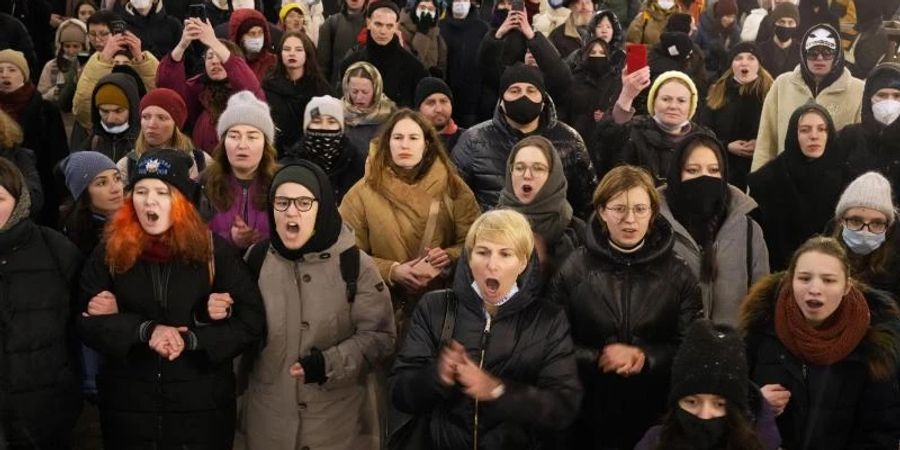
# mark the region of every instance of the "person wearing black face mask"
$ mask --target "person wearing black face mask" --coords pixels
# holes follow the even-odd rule
[[[560,116],[562,120],[572,126],[580,135],[586,139],[593,135],[594,126],[605,114],[608,109],[613,105],[621,90],[621,80],[610,61],[609,43],[598,37],[591,40],[579,51],[578,62],[573,77],[573,81],[566,96],[568,101],[560,107]],[[589,148],[592,143],[586,142]]]
[[[676,236],[674,250],[686,262],[700,281],[705,315],[717,324],[736,326],[738,308],[750,285],[769,273],[768,252],[760,226],[746,215],[758,206],[754,200],[726,182],[727,177],[726,162],[722,145],[713,137],[704,133],[696,133],[686,137],[676,150],[670,170],[667,186],[660,188],[663,199],[660,212],[671,224]]]
[[[440,29],[436,25],[443,12],[441,4],[430,0],[417,0],[410,9],[401,12],[399,22],[399,28],[404,42],[412,53],[417,57],[432,76],[443,77],[447,70],[447,57],[448,51],[446,42],[440,33]]]
[[[800,63],[800,40],[794,38],[799,26],[799,11],[796,5],[789,2],[779,3],[767,18],[774,26],[774,32],[769,39],[759,42],[761,54],[760,61],[762,65],[774,78],[783,73],[790,71]]]
[[[754,418],[750,411],[750,398],[748,392],[759,400],[758,390],[751,384],[748,375],[748,365],[743,343],[739,334],[729,327],[718,327],[705,320],[698,320],[690,327],[675,356],[672,371],[669,399],[670,411],[661,424],[650,429],[634,450],[669,449],[715,450],[724,449],[761,450],[768,448],[777,448],[780,442],[772,413],[765,414],[764,404],[760,417]]]
[[[506,163],[511,148],[525,136],[540,135],[550,140],[559,153],[568,183],[567,198],[579,217],[585,217],[590,211],[590,194],[596,184],[595,172],[583,141],[575,130],[557,119],[557,112],[554,102],[546,92],[543,75],[536,68],[522,64],[517,64],[506,69],[500,81],[502,96],[496,107],[493,119],[481,123],[467,130],[460,138],[451,156],[463,179],[473,191],[482,208],[488,210],[496,206],[505,181]]]

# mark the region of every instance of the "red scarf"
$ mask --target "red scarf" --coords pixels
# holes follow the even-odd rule
[[[817,328],[809,324],[794,299],[792,291],[788,286],[779,291],[775,312],[775,331],[780,340],[791,353],[806,362],[818,365],[831,365],[846,358],[858,345],[867,333],[870,323],[870,314],[868,305],[862,293],[854,286],[843,298],[837,309]]]
[[[451,118],[448,123],[440,134],[445,136],[449,136],[455,134],[458,130],[459,127],[455,123],[455,121]]]
[[[150,236],[140,257],[141,260],[154,263],[168,263],[173,259],[174,253],[170,245],[164,241],[163,237],[157,236]]]
[[[0,109],[7,113],[17,122],[21,124],[21,117],[24,110],[29,103],[35,91],[34,85],[27,81],[22,87],[10,93],[0,93]]]

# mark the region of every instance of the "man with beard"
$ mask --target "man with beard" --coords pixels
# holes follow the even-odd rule
[[[434,127],[443,141],[446,151],[450,154],[465,129],[458,126],[452,118],[453,110],[453,94],[449,87],[443,80],[433,77],[426,77],[421,80],[416,87],[415,102],[419,111]]]
[[[567,56],[581,48],[590,37],[592,30],[588,30],[587,25],[590,22],[594,12],[594,3],[590,0],[567,0],[565,6],[571,9],[571,13],[568,18],[564,23],[553,30],[549,35],[549,39],[563,57]]]
[[[401,13],[399,22],[401,35],[405,45],[422,63],[432,76],[443,77],[447,69],[447,45],[440,33],[440,29],[437,26],[438,18],[442,16],[442,9],[440,5],[432,0],[416,0],[412,8]]]

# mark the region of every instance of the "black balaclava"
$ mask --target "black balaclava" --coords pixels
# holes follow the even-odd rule
[[[269,191],[268,202],[268,213],[271,244],[282,257],[291,260],[301,259],[304,254],[324,251],[333,245],[339,237],[343,223],[337,209],[333,191],[328,177],[323,170],[313,163],[303,160],[297,160],[283,167],[275,174]],[[311,191],[316,198],[318,205],[318,210],[312,236],[301,248],[294,250],[286,248],[277,232],[274,217],[273,200],[278,187],[283,184],[290,182],[301,184]]]

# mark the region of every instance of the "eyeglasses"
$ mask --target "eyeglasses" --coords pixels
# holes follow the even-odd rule
[[[882,221],[878,221],[866,222],[862,219],[858,217],[843,218],[844,227],[852,231],[860,231],[864,228],[867,228],[869,232],[876,234],[881,234],[885,232],[887,228],[887,223]]]
[[[645,204],[637,204],[630,208],[624,205],[620,205],[609,207],[605,207],[605,209],[614,215],[617,219],[623,219],[627,216],[629,211],[633,213],[636,218],[645,218],[649,216],[652,210],[650,206]]]
[[[832,60],[835,56],[835,51],[830,49],[825,48],[821,48],[815,49],[815,48],[808,51],[807,56],[807,60],[814,60],[820,57],[824,60]]]
[[[537,163],[529,165],[522,163],[516,163],[512,169],[512,173],[518,176],[524,176],[526,172],[530,170],[533,177],[539,177],[547,175],[549,171],[549,167],[541,163]]]
[[[286,212],[292,203],[300,212],[305,212],[309,211],[317,200],[313,198],[304,196],[293,198],[279,196],[273,199],[273,207],[277,212]]]

